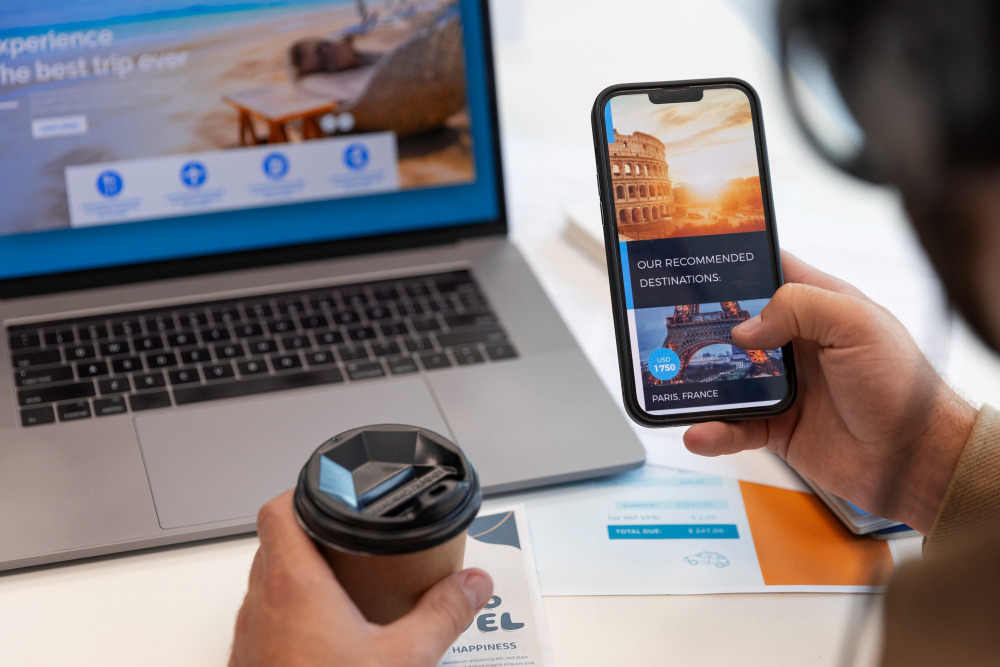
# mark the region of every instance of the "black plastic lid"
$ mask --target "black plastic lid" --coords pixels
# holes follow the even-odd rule
[[[465,531],[478,513],[483,498],[476,472],[459,447],[437,433],[413,426],[386,424],[363,427],[345,432],[326,441],[315,451],[301,471],[295,494],[295,513],[306,532],[316,541],[340,550],[377,555],[392,555],[424,550],[445,542]]]

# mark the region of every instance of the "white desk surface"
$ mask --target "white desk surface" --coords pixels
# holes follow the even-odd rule
[[[589,118],[590,105],[599,90],[611,83],[736,75],[755,84],[763,100],[783,244],[792,249],[817,235],[837,233],[830,227],[799,229],[781,192],[808,191],[825,195],[824,208],[891,226],[902,224],[898,206],[888,195],[838,176],[809,155],[792,129],[777,92],[777,77],[769,53],[743,19],[753,1],[739,0],[743,15],[723,0],[576,0],[496,0],[497,56],[513,236],[612,393],[619,401],[605,269],[587,258],[562,237],[563,206],[571,197],[595,197]],[[226,663],[234,618],[243,597],[256,537],[243,537],[0,575],[0,665],[219,666]],[[773,594],[761,595],[545,598],[556,656],[559,665],[821,665],[837,665],[844,633],[865,595]],[[981,346],[959,326],[947,368],[958,385],[978,400],[995,400],[1000,394],[1000,371]],[[737,460],[749,470],[773,464],[752,455]],[[911,540],[901,547],[911,556],[920,548]]]

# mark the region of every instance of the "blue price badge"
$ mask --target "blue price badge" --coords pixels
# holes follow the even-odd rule
[[[96,185],[98,190],[103,196],[111,198],[119,194],[123,187],[123,178],[116,172],[111,170],[107,170],[99,174]]]
[[[270,153],[263,159],[263,170],[265,175],[270,178],[276,180],[283,178],[287,174],[289,167],[289,161],[282,153]]]
[[[652,353],[648,360],[648,368],[650,373],[656,378],[662,381],[668,381],[676,377],[680,371],[680,360],[678,355],[672,350],[668,348],[659,348]]]
[[[203,164],[197,161],[190,161],[183,166],[180,172],[180,177],[183,184],[190,188],[197,188],[204,184],[207,178],[207,170]]]
[[[369,163],[369,154],[367,149],[363,144],[355,143],[346,148],[343,157],[344,162],[346,166],[353,170],[361,170]]]

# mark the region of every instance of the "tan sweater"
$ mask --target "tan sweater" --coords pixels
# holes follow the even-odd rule
[[[984,406],[977,419],[924,548],[925,561],[906,564],[899,568],[891,581],[886,601],[882,667],[920,667],[934,665],[972,667],[1000,665],[1000,412],[989,406]]]

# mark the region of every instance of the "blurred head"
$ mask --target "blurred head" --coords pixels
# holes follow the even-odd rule
[[[987,0],[782,0],[780,15],[784,76],[792,107],[812,144],[830,161],[860,178],[893,186],[899,191],[918,233],[957,310],[995,350],[1000,350],[1000,1]]]

